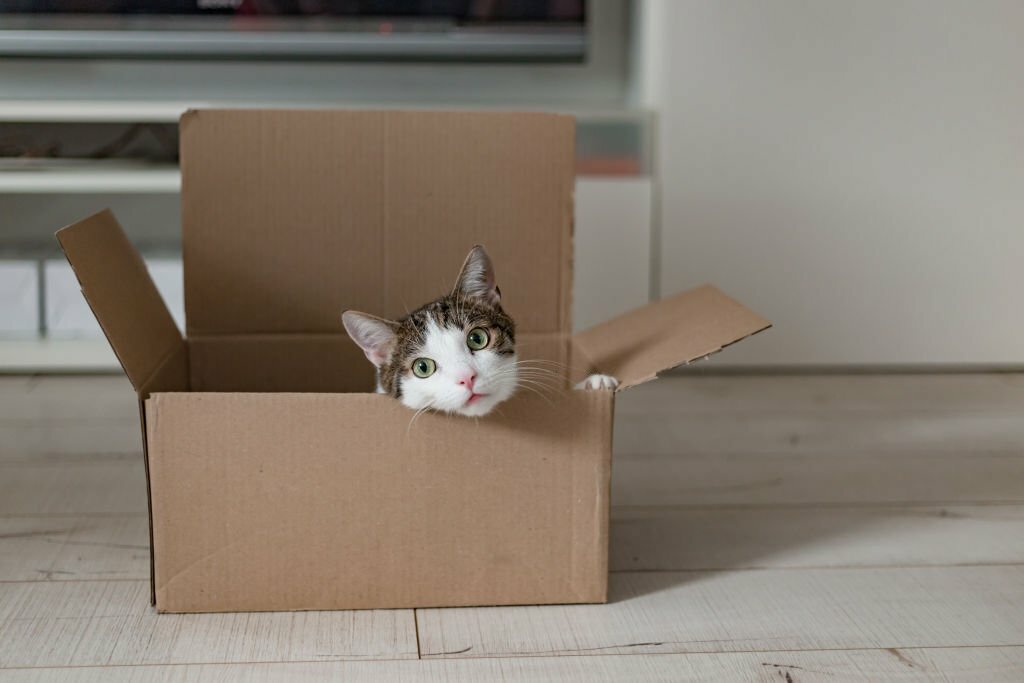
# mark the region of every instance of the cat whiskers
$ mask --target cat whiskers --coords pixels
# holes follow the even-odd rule
[[[561,372],[557,372],[545,367],[538,367],[531,365],[532,361],[517,361],[515,370],[508,370],[526,378],[536,380],[557,391],[560,384],[563,388],[567,383],[567,378],[565,373]]]
[[[547,359],[536,358],[520,359],[515,362],[518,364],[543,364],[556,366],[564,369],[569,367],[565,364],[560,362]]]
[[[502,369],[498,374],[518,374],[525,375],[530,377],[548,379],[555,383],[561,383],[565,378],[565,374],[561,372],[557,372],[547,368],[528,365],[529,361],[515,361],[515,367]]]
[[[522,372],[515,369],[508,369],[494,374],[493,377],[496,381],[508,378],[515,378],[515,389],[523,389],[539,396],[552,405],[555,405],[551,397],[562,392],[547,382],[551,378],[531,375],[524,376]]]
[[[551,397],[543,391],[524,383],[520,380],[516,385],[516,390],[521,389],[537,395],[549,404],[549,405],[554,406],[555,404]]]
[[[519,372],[532,379],[543,379],[559,386],[559,393],[566,390],[573,385],[570,380],[570,366],[560,362],[543,359],[528,359],[516,362]],[[558,371],[552,370],[554,366]]]
[[[411,430],[415,422],[419,417],[423,413],[431,408],[434,402],[431,402],[416,411],[410,420],[407,426],[407,437],[411,435]]]
[[[549,375],[554,378],[563,379],[568,373],[568,366],[554,361],[547,361],[536,359],[523,360],[515,361],[516,367],[524,371],[529,371]]]

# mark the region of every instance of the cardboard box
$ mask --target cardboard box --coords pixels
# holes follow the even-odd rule
[[[110,213],[101,213],[57,233],[87,298],[140,397],[145,438],[153,552],[153,598],[158,610],[176,612],[374,608],[604,602],[607,594],[608,515],[614,393],[571,390],[568,382],[597,369],[620,378],[622,391],[655,378],[658,372],[704,356],[769,326],[767,322],[709,285],[663,300],[572,336],[571,331],[574,122],[570,117],[543,114],[249,110],[188,112],[181,119],[186,336],[180,335],[143,264]],[[372,394],[373,369],[340,327],[340,311],[354,308],[394,317],[449,290],[470,244],[485,243],[496,265],[505,307],[518,323],[517,346],[520,357],[547,359],[566,369],[551,397],[522,392],[481,420],[426,414],[411,425],[412,412],[387,396]]]

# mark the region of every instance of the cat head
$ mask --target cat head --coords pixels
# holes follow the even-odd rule
[[[397,321],[391,321],[355,311],[344,311],[342,318],[347,332],[377,369],[378,390],[399,399],[407,407],[417,410],[424,408],[470,416],[483,416],[514,393],[518,380],[514,322],[502,309],[492,262],[483,247],[478,245],[468,255],[451,293],[423,306]]]

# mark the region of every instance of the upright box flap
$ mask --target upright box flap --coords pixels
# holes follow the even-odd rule
[[[471,245],[483,243],[493,258],[505,306],[522,332],[570,332],[571,242],[574,181],[574,119],[554,114],[397,111],[202,110],[186,112],[181,121],[183,189],[182,208],[187,330],[189,336],[265,333],[338,333],[341,329],[339,314],[346,307],[395,318],[449,290]]]
[[[655,379],[658,373],[717,352],[726,346],[770,327],[770,323],[711,285],[699,287],[638,308],[575,335],[573,346],[585,356],[577,361],[577,367],[586,366],[586,372],[598,372],[616,377],[622,390]]]
[[[56,236],[79,282],[84,295],[125,371],[136,390],[141,392],[147,381],[184,344],[181,335],[155,286],[141,257],[129,241],[111,211],[105,210],[86,219],[57,231]]]

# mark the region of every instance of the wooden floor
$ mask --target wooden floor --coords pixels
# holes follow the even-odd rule
[[[951,375],[947,376],[677,377],[626,392],[617,408],[613,495],[610,605],[218,615],[155,615],[148,603],[148,559],[145,490],[134,398],[123,378],[0,378],[0,680],[39,681],[368,679],[373,680],[769,681],[922,680],[1024,681],[1024,375]]]

